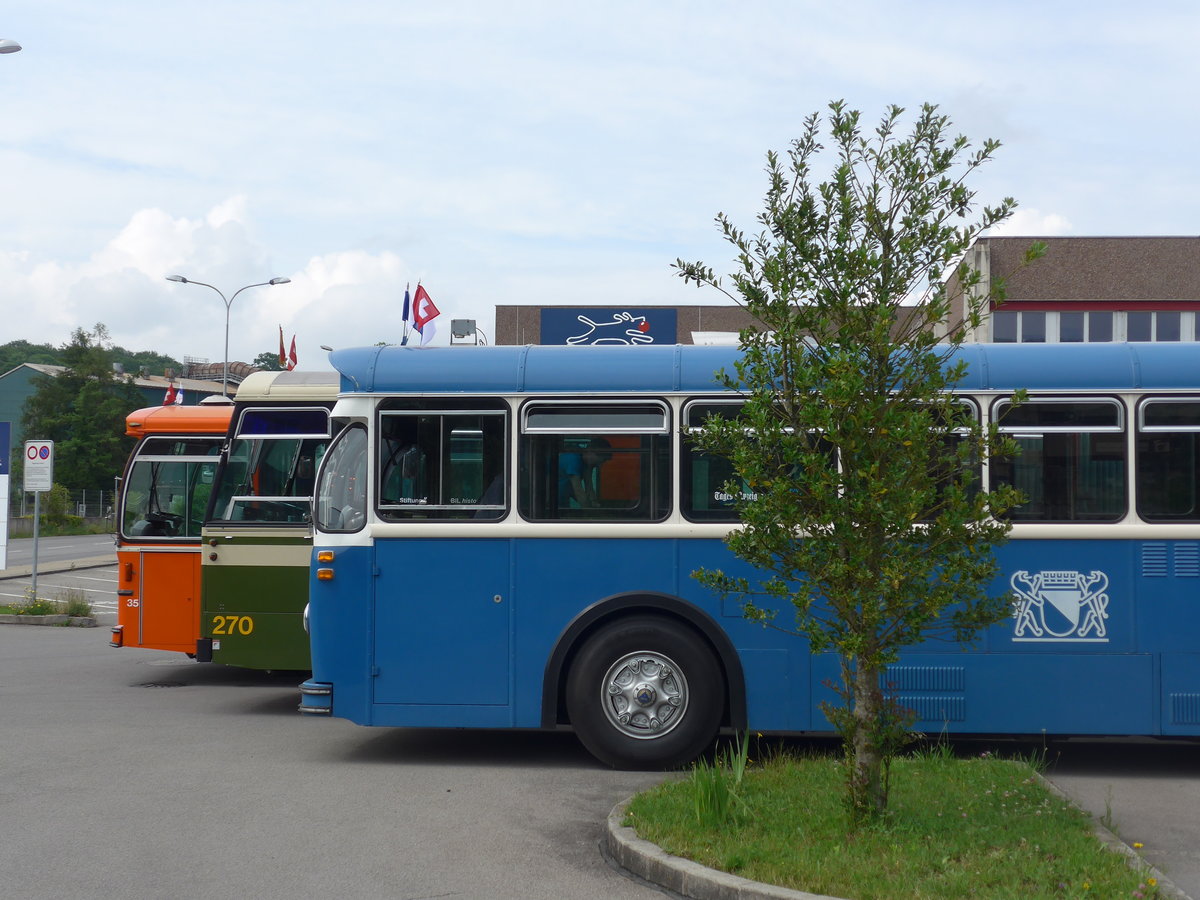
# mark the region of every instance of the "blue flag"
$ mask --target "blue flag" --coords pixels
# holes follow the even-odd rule
[[[406,286],[406,290],[404,295],[402,317],[402,321],[407,325],[410,314],[410,294],[407,284]]]

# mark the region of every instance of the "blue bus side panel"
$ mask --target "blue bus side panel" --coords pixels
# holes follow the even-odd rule
[[[1154,693],[1154,660],[1150,655],[1085,653],[993,654],[966,652],[958,654],[907,654],[889,670],[888,681],[901,705],[917,713],[914,729],[928,733],[967,734],[1011,733],[1020,734],[1153,734],[1158,732]],[[821,682],[839,679],[836,658],[829,653],[814,659],[815,699],[813,713],[816,730],[830,730],[815,702],[841,700]]]
[[[1139,616],[1139,636],[1144,646],[1166,653],[1175,652],[1187,653],[1200,651],[1200,541],[1145,541],[1136,543],[1132,563],[1136,568],[1138,578]]]
[[[1200,653],[1168,653],[1162,657],[1162,733],[1170,735],[1200,735]]]
[[[673,540],[576,540],[568,539],[525,539],[514,544],[513,583],[517,586],[515,596],[514,666],[515,670],[517,723],[533,727],[540,724],[542,687],[546,664],[560,636],[581,612],[604,598],[631,591],[676,592],[676,571]]]
[[[722,540],[679,540],[677,594],[708,612],[729,635],[742,663],[745,680],[749,728],[763,731],[802,731],[827,728],[823,716],[815,720],[811,716],[812,698],[809,651],[806,639],[795,633],[795,610],[790,604],[777,609],[771,626],[748,621],[742,615],[742,601],[733,597],[721,597],[699,583],[692,574],[701,569],[719,569],[729,575],[753,578],[754,570],[731,554]],[[755,598],[759,606],[767,602],[762,598]]]
[[[315,576],[317,565],[311,567],[309,585],[309,625],[312,654],[312,681],[333,685],[332,714],[359,724],[372,724],[369,674],[372,658],[372,584],[371,571],[374,552],[372,548],[357,547],[336,549],[333,581],[319,581]]]
[[[746,679],[749,726],[762,731],[827,731],[819,702],[838,699],[824,682],[839,678],[833,655],[810,656],[803,638],[780,631],[795,624],[791,607],[780,609],[774,629],[743,620],[735,599],[717,597],[690,577],[697,567],[719,567],[734,575],[746,571],[719,540],[382,540],[377,549],[339,550],[335,566],[340,606],[332,610],[322,582],[313,581],[314,680],[334,683],[333,713],[364,724],[535,727],[540,724],[541,687],[546,662],[561,633],[582,610],[612,595],[636,591],[660,592],[684,598],[725,628],[740,657]],[[1042,540],[1010,542],[997,553],[1003,571],[992,588],[1015,599],[1014,614],[987,631],[972,649],[933,639],[906,651],[887,676],[924,731],[958,733],[1200,734],[1200,555],[1197,542]],[[379,576],[369,574],[377,558]]]
[[[373,697],[375,704],[417,704],[425,706],[509,706],[511,691],[509,666],[512,601],[509,588],[509,540],[470,540],[380,539],[376,547],[374,664]],[[507,724],[510,718],[505,714],[492,724]]]

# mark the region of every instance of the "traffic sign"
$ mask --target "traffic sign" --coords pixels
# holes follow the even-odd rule
[[[24,448],[24,491],[29,492],[39,492],[50,491],[53,485],[53,467],[54,455],[53,451],[54,441],[25,441]]]

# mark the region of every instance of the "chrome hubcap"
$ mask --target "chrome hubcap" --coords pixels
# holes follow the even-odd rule
[[[686,678],[675,663],[663,654],[647,651],[626,654],[614,662],[605,675],[602,686],[602,705],[609,722],[623,735],[637,739],[651,739],[661,737],[676,727],[685,715],[688,701],[688,690]]]

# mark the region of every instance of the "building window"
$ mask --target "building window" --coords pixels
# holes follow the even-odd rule
[[[1145,342],[1153,340],[1153,312],[1126,312],[1126,334],[1129,341]]]
[[[1195,328],[1195,313],[1188,311],[1084,311],[996,310],[991,315],[991,339],[993,343],[1073,342],[1109,342],[1116,340],[1139,342],[1174,342],[1200,340]]]
[[[1111,342],[1113,338],[1113,313],[1108,311],[1092,311],[1087,313],[1088,323],[1088,330],[1087,341],[1092,342]]]
[[[1046,331],[1046,313],[1038,311],[1026,311],[1021,314],[1020,338],[1021,342],[1045,342],[1047,338]]]
[[[991,320],[992,332],[992,341],[996,343],[1008,343],[1017,342],[1019,330],[1020,313],[1009,311],[997,311],[992,314]]]
[[[1160,311],[1156,313],[1156,328],[1155,341],[1179,341],[1181,337],[1181,313],[1177,312]]]
[[[1081,312],[1060,312],[1059,317],[1059,341],[1064,342],[1084,342],[1085,336],[1086,314]]]

